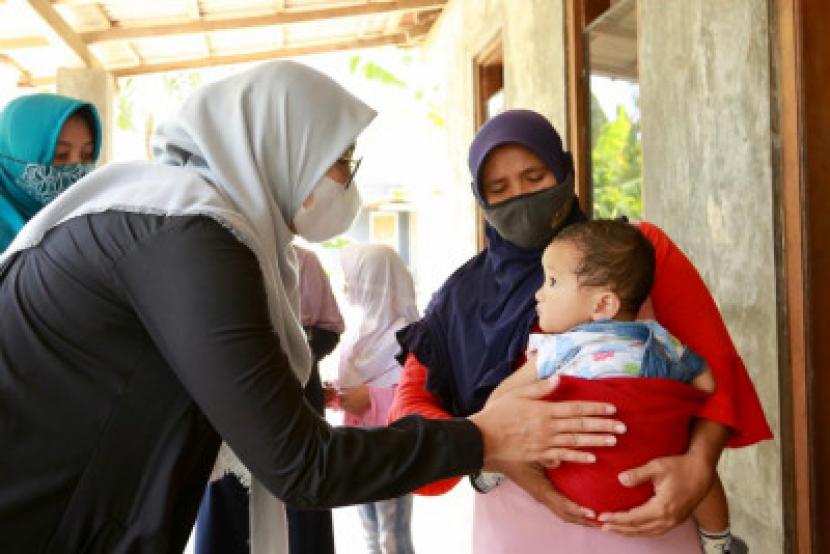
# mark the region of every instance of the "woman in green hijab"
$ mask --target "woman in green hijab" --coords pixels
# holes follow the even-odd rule
[[[99,156],[101,144],[101,124],[96,108],[91,104],[75,99],[53,94],[35,94],[15,98],[0,113],[0,253],[4,250],[27,221],[61,192],[92,170]]]

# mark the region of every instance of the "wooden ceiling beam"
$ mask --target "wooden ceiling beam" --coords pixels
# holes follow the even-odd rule
[[[50,76],[33,77],[27,82],[26,86],[33,87],[54,86],[57,81],[56,75],[48,75]]]
[[[188,14],[191,19],[195,21],[199,21],[202,17],[202,13],[200,5],[199,0],[188,0],[187,7]]]
[[[25,36],[27,37],[0,38],[0,50],[7,50],[33,48],[40,48],[49,46],[50,42],[46,38],[38,36]]]
[[[424,13],[425,17],[421,18],[414,24],[403,29],[408,39],[408,42],[412,42],[417,41],[424,37],[432,28],[440,15],[440,11]]]
[[[133,56],[136,65],[140,65],[144,63],[144,61],[135,47],[132,42],[127,42],[127,44],[129,51]]]
[[[159,63],[153,63],[123,68],[117,68],[110,71],[115,77],[123,77],[171,71],[184,70],[284,58],[327,52],[368,48],[404,43],[407,38],[402,32],[390,35],[383,35],[370,38],[357,39],[304,46],[281,48],[283,49],[198,58]]]
[[[255,16],[196,21],[192,22],[149,26],[125,27],[114,25],[110,30],[81,33],[80,37],[87,43],[127,39],[136,39],[209,32],[214,31],[303,23],[357,16],[407,11],[429,10],[444,7],[447,0],[380,0],[362,4],[286,11],[264,16]],[[44,2],[44,0],[28,0],[30,1]]]
[[[61,41],[81,60],[86,67],[91,68],[101,68],[103,67],[99,60],[94,56],[83,39],[68,25],[54,8],[48,0],[20,0],[23,4],[28,5],[31,9],[57,37]]]
[[[0,63],[8,66],[17,71],[19,75],[17,85],[20,87],[31,87],[32,77],[28,71],[15,60],[7,55],[0,52]]]

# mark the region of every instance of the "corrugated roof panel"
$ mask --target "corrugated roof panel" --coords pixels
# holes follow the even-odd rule
[[[136,52],[127,41],[109,41],[90,45],[90,49],[95,56],[106,66],[112,68],[128,67],[136,65],[142,61],[138,56]]]
[[[208,47],[204,35],[186,35],[184,36],[173,36],[150,38],[133,40],[132,44],[141,58],[147,63],[180,59],[186,59],[203,56],[208,53]]]
[[[208,34],[210,42],[213,51],[231,54],[243,52],[277,49],[283,47],[283,30],[279,27],[262,27],[242,31],[238,30],[214,32]]]
[[[21,4],[0,3],[0,36],[4,39],[9,39],[21,36],[26,36],[43,35],[44,27],[39,18]]]
[[[107,69],[155,70],[154,65],[187,60],[200,65],[210,64],[209,56],[220,58],[244,53],[297,48],[323,51],[342,47],[358,39],[371,39],[395,34],[403,24],[412,25],[413,16],[402,11],[310,21],[282,26],[273,25],[274,15],[310,11],[319,17],[326,15],[327,9],[370,5],[371,0],[49,0],[61,17],[86,40],[92,53]],[[25,2],[4,2],[0,0],[0,52],[21,65],[31,75],[53,73],[56,66],[79,67],[80,60]],[[233,20],[250,17],[254,20],[245,29],[227,29],[201,33],[204,26],[199,23],[219,19]],[[390,5],[382,1],[378,6],[384,10]],[[176,63],[174,67],[186,67],[188,64]],[[183,30],[191,34],[172,35]],[[221,28],[229,24],[210,24]]]
[[[367,3],[353,0],[285,0],[285,9],[305,9],[340,6],[349,5],[359,5]]]
[[[192,4],[184,0],[143,0],[139,2],[132,0],[109,0],[101,3],[110,19],[115,23],[126,26],[142,25],[152,23],[167,23],[182,22],[192,20],[193,16],[190,10]]]
[[[202,0],[200,3],[203,15],[208,19],[223,17],[241,17],[259,15],[270,15],[276,13],[278,7],[274,1],[270,0]]]
[[[55,4],[54,8],[61,16],[76,32],[100,31],[110,28],[110,21],[107,15],[99,5],[95,4],[80,4],[76,5],[62,4]]]
[[[7,55],[21,65],[34,77],[47,77],[55,75],[58,67],[68,67],[73,68],[82,66],[76,57],[65,48],[36,48],[17,50]]]
[[[336,20],[320,21],[291,25],[286,27],[285,39],[287,44],[297,44],[314,43],[329,40],[334,41],[354,38],[360,30],[361,17],[351,17]]]

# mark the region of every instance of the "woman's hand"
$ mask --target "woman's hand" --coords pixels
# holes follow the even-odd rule
[[[603,523],[602,529],[628,536],[650,536],[663,534],[687,519],[711,487],[715,472],[708,464],[692,454],[688,454],[655,459],[643,466],[621,473],[619,479],[625,486],[632,486],[651,481],[655,489],[655,495],[644,504],[625,512],[600,514],[599,521]]]
[[[371,401],[370,390],[368,385],[358,385],[358,386],[342,389],[339,394],[338,398],[341,408],[347,412],[357,416],[363,413],[371,407]]]
[[[596,516],[592,510],[578,505],[557,491],[545,474],[542,467],[536,464],[518,463],[505,463],[503,469],[504,474],[536,500],[547,507],[562,520],[571,523],[593,527],[598,526],[593,520]]]
[[[551,402],[543,399],[555,389],[559,382],[558,376],[512,389],[499,398],[487,403],[483,409],[468,418],[481,430],[484,446],[484,470],[503,471],[504,466],[513,462],[530,462],[553,468],[563,462],[592,463],[595,455],[577,448],[611,446],[617,443],[614,434],[625,433],[625,427],[620,421],[606,418],[615,412],[614,406],[603,402],[575,401]]]
[[[600,514],[599,519],[603,524],[602,529],[628,536],[650,536],[663,534],[687,519],[710,489],[714,479],[717,462],[728,435],[727,427],[709,420],[698,420],[693,431],[689,451],[683,455],[655,459],[645,465],[621,473],[619,477],[623,485],[632,487],[651,480],[655,489],[655,496],[645,503],[626,512]]]

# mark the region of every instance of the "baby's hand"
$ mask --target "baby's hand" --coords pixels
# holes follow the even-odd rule
[[[369,386],[365,385],[358,385],[358,386],[346,388],[339,391],[339,396],[338,401],[343,410],[358,417],[371,407],[371,398]]]
[[[511,375],[506,378],[494,389],[487,402],[495,400],[502,396],[511,389],[532,383],[537,380],[537,374],[535,361],[536,357],[534,352],[528,352],[528,360],[522,367],[518,369]]]
[[[339,409],[338,394],[338,389],[330,382],[325,382],[323,385],[323,391],[325,406],[331,409]]]

